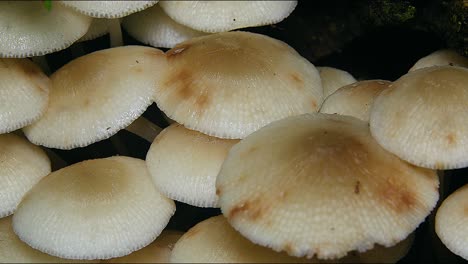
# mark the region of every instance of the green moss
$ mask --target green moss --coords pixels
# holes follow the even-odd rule
[[[379,0],[378,0],[369,2],[368,9],[370,22],[377,26],[386,26],[394,24],[399,24],[404,23],[414,18],[416,14],[416,7],[411,4],[410,2],[406,1]]]

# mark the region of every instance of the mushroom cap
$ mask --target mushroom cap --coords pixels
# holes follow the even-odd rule
[[[464,57],[453,50],[449,50],[445,49],[446,50],[439,50],[432,53],[420,59],[410,68],[409,72],[419,69],[427,67],[438,66],[453,66],[468,67],[468,58]]]
[[[161,1],[160,4],[163,9],[172,19],[181,24],[199,31],[214,33],[228,31],[235,29],[274,24],[280,22],[291,14],[297,5],[297,1]]]
[[[14,134],[0,134],[0,211],[0,218],[12,214],[15,210],[23,197],[39,180],[47,175],[51,172],[51,163],[48,157],[41,148]]]
[[[279,251],[284,250],[291,256],[316,256],[320,259],[341,258],[352,250],[365,251],[377,244],[389,247],[406,238],[421,223],[434,207],[438,199],[438,178],[435,171],[417,167],[405,162],[381,148],[371,136],[367,123],[352,117],[316,113],[287,118],[273,123],[248,136],[231,149],[217,178],[217,191],[222,212],[236,230],[253,242]]]
[[[446,247],[455,254],[467,260],[468,260],[468,192],[468,183],[450,195],[445,199],[437,210],[435,226],[435,230],[438,236]]]
[[[21,58],[35,56],[40,56],[67,48],[86,33],[91,23],[91,18],[59,5],[54,5],[50,11],[43,7],[42,1],[0,1],[0,57],[17,58]]]
[[[370,110],[374,100],[381,92],[391,84],[391,82],[382,80],[367,80],[365,81],[360,81],[340,88],[330,96],[326,98],[320,109],[321,113],[335,114],[352,116],[367,122],[369,122]]]
[[[84,1],[81,0],[77,1],[65,0],[61,0],[60,3],[77,11],[88,16],[99,18],[120,18],[145,9],[150,7],[158,3],[158,0],[152,0],[144,1],[140,0],[136,1]]]
[[[81,42],[90,40],[95,39],[104,35],[108,33],[108,28],[109,30],[108,23],[108,19],[104,18],[93,18],[92,22],[88,30],[85,35],[80,38],[77,42]]]
[[[166,64],[164,52],[154,48],[139,46],[126,46],[97,51],[75,59],[58,70],[51,77],[51,86],[47,111],[38,121],[23,129],[29,140],[36,144],[59,149],[69,149],[86,146],[93,143],[110,137],[136,120],[152,102],[155,84]]]
[[[283,42],[264,35],[239,31],[213,34],[192,39],[179,44],[167,52],[169,68],[157,88],[155,100],[160,109],[170,118],[190,129],[221,138],[242,138],[270,122],[289,116],[312,112],[317,112],[322,100],[322,89],[319,75],[315,67],[292,48]]]
[[[323,90],[323,94],[324,98],[326,98],[340,88],[346,85],[352,84],[357,80],[349,73],[343,70],[331,67],[322,66],[317,68],[321,79]]]
[[[231,147],[239,141],[237,140],[221,139],[203,134],[199,132],[188,129],[179,124],[173,124],[161,132],[156,138],[149,149],[146,159],[146,163],[156,187],[169,198],[195,206],[204,207],[218,207],[217,203],[218,199],[216,195],[216,177],[227,154]]]
[[[0,58],[0,134],[10,132],[30,124],[38,119],[46,111],[48,100],[49,88],[51,84],[49,79],[41,70],[41,69],[28,59],[4,59]]]
[[[179,231],[164,230],[158,237],[154,242],[140,250],[134,252],[129,255],[118,258],[109,259],[101,262],[103,263],[169,263],[172,250],[175,244],[184,233]]]
[[[82,261],[64,259],[55,257],[44,253],[34,249],[30,247],[19,239],[16,235],[13,230],[12,223],[12,216],[8,216],[10,217],[0,218],[0,263],[82,263]]]
[[[370,115],[370,127],[373,137],[387,150],[405,160],[418,166],[435,169],[449,169],[465,167],[468,165],[468,81],[468,69],[449,66],[435,66],[413,71],[403,76],[394,82],[374,100]]]
[[[20,239],[32,247],[46,253],[59,257],[71,259],[105,259],[127,255],[146,246],[156,239],[167,224],[175,209],[174,202],[159,193],[152,183],[144,161],[128,157],[120,156],[102,159],[89,160],[72,165],[52,173],[43,179],[28,192],[21,202],[13,217],[13,229]]]
[[[173,20],[163,11],[159,5],[155,5],[145,10],[128,16],[123,19],[122,25],[131,36],[143,43],[156,47],[171,48],[179,43],[198,36],[206,35],[206,33],[201,32],[177,23]]]

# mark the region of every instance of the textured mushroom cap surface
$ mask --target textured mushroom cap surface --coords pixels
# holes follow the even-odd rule
[[[131,14],[145,9],[154,5],[159,2],[157,0],[141,1],[142,0],[134,1],[74,1],[66,0],[59,3],[74,9],[79,12],[88,16],[99,18],[120,18]]]
[[[233,227],[254,243],[270,247],[278,251],[285,250],[290,256],[316,256],[321,259],[340,258],[353,250],[364,251],[373,247],[374,243],[386,246],[392,246],[404,239],[421,223],[434,207],[438,199],[438,179],[435,171],[417,167],[403,161],[380,147],[370,134],[367,123],[352,117],[322,114],[307,114],[288,118],[273,123],[248,136],[231,149],[217,178],[217,191],[222,212],[226,216]]]
[[[216,186],[215,188],[216,177],[227,154],[231,147],[239,141],[237,140],[221,139],[203,134],[199,132],[188,129],[179,124],[173,124],[162,131],[155,139],[148,152],[146,159],[147,165],[153,180],[157,188],[169,198],[195,206],[204,207],[217,207]]]
[[[468,184],[467,184],[456,191],[446,198],[438,209],[436,216],[435,230],[438,236],[444,244],[449,250],[467,260],[468,260]]]
[[[30,124],[38,119],[45,111],[47,106],[49,90],[51,84],[49,79],[41,70],[41,69],[28,59],[4,59],[0,58],[0,133],[7,133],[23,127]]]
[[[43,150],[24,139],[14,134],[0,134],[0,218],[12,214],[24,195],[43,177],[47,175],[51,172],[51,162]]]
[[[49,147],[63,149],[69,149],[86,146],[95,142],[108,138],[129,125],[141,115],[152,102],[154,91],[154,86],[166,64],[164,52],[154,48],[139,46],[126,46],[98,51],[75,59],[58,70],[51,77],[51,86],[47,111],[38,121],[29,126],[24,128],[25,134],[31,142]]]
[[[158,237],[154,242],[144,248],[134,252],[129,255],[118,258],[115,258],[103,261],[102,263],[169,263],[172,250],[175,244],[183,234],[183,232],[167,230],[164,230]]]
[[[176,44],[198,36],[206,35],[206,33],[201,32],[177,23],[173,20],[163,11],[159,5],[155,5],[143,11],[131,15],[124,18],[121,24],[130,35],[141,42],[155,47],[170,48],[174,47]]]
[[[85,35],[80,38],[77,42],[87,41],[90,40],[95,39],[104,35],[108,33],[108,19],[104,18],[94,18],[88,30]]]
[[[374,99],[386,88],[392,83],[388,81],[378,80],[368,80],[354,83],[340,88],[330,96],[326,98],[320,109],[321,113],[335,114],[352,116],[367,122],[369,121],[370,111]]]
[[[452,50],[439,50],[432,53],[427,56],[420,59],[410,68],[409,72],[419,69],[427,67],[438,66],[453,66],[468,67],[468,58],[465,57]]]
[[[292,48],[283,42],[263,35],[245,32],[226,32],[195,38],[177,45],[167,53],[169,68],[157,89],[155,100],[160,109],[170,118],[190,129],[221,138],[242,138],[270,122],[289,116],[312,112],[317,112],[322,100],[322,89],[319,75],[315,67]]]
[[[297,5],[297,1],[161,1],[159,4],[169,16],[177,22],[188,27],[201,31],[211,33],[229,31],[235,29],[258,26],[273,24],[278,23],[290,15]]]
[[[338,69],[331,67],[316,67],[319,72],[322,84],[323,90],[323,94],[324,98],[326,98],[340,88],[346,85],[352,84],[357,80],[349,73],[343,70]]]
[[[0,57],[10,57],[20,58],[43,55],[64,49],[72,44],[86,33],[91,23],[91,18],[59,5],[54,5],[50,11],[44,8],[42,1],[0,1]]]
[[[32,247],[49,254],[59,257],[73,259],[105,259],[127,255],[146,246],[156,239],[167,224],[175,209],[174,202],[159,193],[152,183],[144,161],[133,158],[120,156],[109,158],[85,161],[67,167],[50,174],[31,189],[23,199],[13,217],[13,228],[20,239]]]
[[[394,82],[374,100],[370,116],[370,128],[373,136],[384,148],[405,160],[418,166],[441,170],[468,167],[468,69],[449,66],[435,66],[411,72],[403,76]]]

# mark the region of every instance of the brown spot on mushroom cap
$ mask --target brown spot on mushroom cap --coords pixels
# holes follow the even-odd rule
[[[379,185],[380,190],[376,193],[377,197],[376,197],[380,202],[382,204],[399,214],[405,214],[415,206],[416,206],[417,202],[416,194],[410,191],[404,182],[395,178],[388,178],[380,187]]]
[[[456,141],[456,136],[452,133],[451,133],[447,135],[446,138],[449,145],[450,146],[451,146],[455,145]]]
[[[354,189],[354,193],[357,194],[361,193],[360,192],[360,181],[358,181],[360,180],[356,181]]]
[[[167,52],[166,54],[168,59],[171,59],[187,50],[190,46],[189,44],[180,44],[182,45],[178,45],[168,51]]]
[[[318,105],[317,106],[317,101],[315,100],[311,100],[311,104],[314,109],[317,109]]]
[[[292,81],[296,84],[295,87],[296,88],[303,88],[304,81],[302,77],[297,73],[293,73],[295,72],[289,74],[289,75]]]
[[[231,219],[239,217],[247,217],[249,220],[256,221],[262,218],[266,213],[269,210],[270,206],[263,203],[261,199],[257,197],[257,198],[243,202],[242,202],[235,206],[230,209],[228,215],[228,219]]]

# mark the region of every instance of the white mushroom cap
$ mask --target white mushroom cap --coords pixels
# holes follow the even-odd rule
[[[122,24],[126,31],[134,38],[141,42],[155,47],[170,48],[174,47],[177,44],[186,40],[207,34],[195,30],[177,23],[168,16],[164,12],[159,5],[154,5],[154,6],[143,11],[131,15],[124,18]]]
[[[418,166],[435,169],[447,169],[460,168],[468,166],[468,82],[468,69],[454,66],[435,66],[414,71],[406,74],[394,82],[375,99],[370,116],[370,126],[373,137],[387,150],[405,160]]]
[[[104,35],[108,33],[109,29],[108,24],[108,19],[104,18],[93,18],[92,22],[88,30],[85,35],[80,38],[77,42],[81,42],[90,40],[95,39]]]
[[[140,0],[136,1],[86,1],[79,1],[63,0],[59,2],[68,7],[72,8],[81,13],[91,17],[100,18],[120,18],[145,9],[154,5],[159,2],[156,0],[152,0],[144,1]]]
[[[467,184],[448,196],[442,203],[437,212],[436,216],[435,229],[438,236],[446,247],[452,252],[467,260],[468,260],[468,184]]]
[[[330,95],[340,88],[346,85],[352,84],[357,80],[349,73],[343,70],[331,67],[327,67],[321,66],[323,67],[316,67],[319,72],[322,84],[323,90],[323,95],[325,99]]]
[[[468,58],[464,57],[453,50],[438,50],[420,59],[410,68],[409,72],[419,69],[427,67],[438,66],[453,66],[468,67]]]
[[[128,157],[120,156],[102,159],[84,161],[51,173],[31,189],[23,199],[13,217],[13,229],[20,239],[32,247],[46,253],[59,257],[71,259],[105,259],[127,255],[146,246],[156,239],[167,224],[175,209],[175,203],[158,192],[152,182],[144,161]]]
[[[374,100],[379,94],[391,84],[391,82],[382,80],[367,80],[365,81],[360,81],[340,88],[335,92],[326,98],[320,109],[320,113],[347,115],[355,117],[367,122],[369,122],[370,110]]]
[[[383,149],[371,136],[367,123],[352,117],[316,113],[287,118],[268,125],[245,138],[231,149],[217,178],[217,191],[222,212],[234,228],[254,243],[272,248],[277,251],[284,251],[293,256],[316,256],[321,259],[341,258],[353,250],[363,252],[378,244],[389,247],[403,240],[421,224],[434,207],[438,199],[438,178],[435,171],[417,167],[405,162]]]
[[[39,180],[47,175],[51,172],[51,163],[44,151],[26,140],[14,134],[1,134],[0,139],[0,218],[12,214],[15,210],[23,197]]]
[[[75,59],[58,70],[50,77],[52,83],[49,96],[49,103],[46,113],[36,122],[24,129],[25,134],[31,142],[52,148],[67,149],[86,146],[95,142],[108,138],[129,125],[141,115],[152,102],[152,98],[154,94],[154,86],[167,63],[163,52],[154,48],[139,46],[125,46],[98,51]]]
[[[91,18],[59,5],[54,5],[50,11],[43,7],[43,1],[0,1],[0,57],[10,57],[20,58],[43,55],[67,48],[86,33],[91,23]]]
[[[170,118],[190,129],[198,131],[215,137],[237,139],[242,138],[270,122],[289,116],[312,112],[317,112],[322,100],[322,88],[319,75],[314,65],[301,56],[292,48],[283,42],[264,35],[235,31],[208,35],[192,39],[177,45],[166,53],[169,67],[156,90],[155,101],[160,109]]]
[[[215,187],[216,177],[227,154],[231,147],[239,141],[237,140],[222,139],[209,136],[196,131],[187,129],[179,124],[173,124],[162,131],[156,138],[150,148],[146,158],[146,162],[154,183],[159,190],[169,198],[195,206],[204,207],[217,207],[218,200]]]
[[[280,22],[291,14],[297,5],[297,1],[161,1],[159,4],[169,16],[177,22],[188,27],[201,31],[211,33],[229,31],[235,29],[258,26],[273,24]]]
[[[0,59],[0,134],[10,132],[30,124],[38,119],[46,110],[48,100],[49,88],[51,84],[49,79],[41,70],[41,69],[28,59]]]

